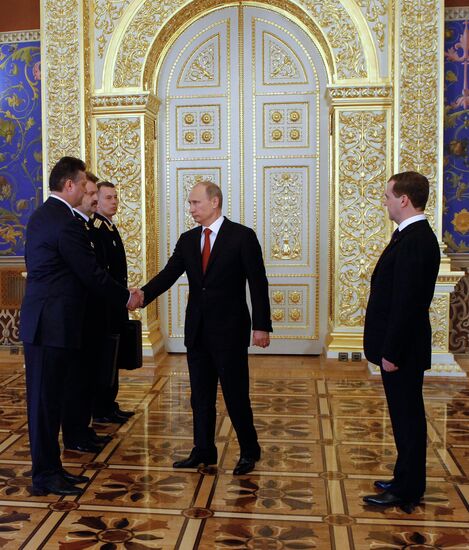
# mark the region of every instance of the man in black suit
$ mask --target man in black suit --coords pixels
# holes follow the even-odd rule
[[[90,425],[97,386],[103,378],[104,363],[106,358],[102,352],[102,343],[109,331],[109,323],[108,308],[102,299],[98,306],[93,300],[88,303],[85,314],[83,348],[80,363],[80,369],[71,369],[66,385],[66,395],[62,425],[62,432],[64,447],[69,450],[75,450],[81,452],[100,452],[105,444],[113,438],[109,435],[98,435]],[[93,218],[97,208],[98,200],[97,176],[86,170],[86,183],[85,192],[81,204],[74,209],[77,219],[82,223],[95,254],[98,265],[104,269],[108,267],[104,249],[94,233]]]
[[[406,506],[418,503],[425,492],[426,476],[426,421],[422,391],[424,371],[431,367],[431,347],[432,333],[429,316],[429,308],[432,300],[440,262],[440,251],[437,239],[423,213],[429,196],[429,183],[426,177],[416,172],[404,172],[392,176],[387,183],[385,202],[391,220],[398,224],[398,228],[377,263],[371,279],[371,288],[366,314],[364,333],[364,351],[369,361],[380,366],[397,452],[393,479],[389,481],[377,480],[374,485],[385,492],[364,497],[364,503],[385,506],[401,505]]]
[[[65,396],[64,388],[70,370],[79,368],[80,351],[83,345],[83,326],[87,301],[92,293],[99,299],[109,298],[124,306],[134,309],[140,302],[139,291],[129,294],[128,289],[120,285],[99,267],[83,226],[74,215],[73,207],[80,204],[84,195],[86,182],[84,161],[71,157],[64,157],[52,169],[49,182],[51,196],[31,215],[26,232],[26,259],[27,277],[25,294],[21,309],[20,336],[24,344],[27,395],[28,423],[32,463],[33,490],[35,494],[81,494],[82,490],[73,485],[89,480],[84,476],[73,476],[62,468],[58,438]]]
[[[98,182],[98,200],[97,209],[93,221],[93,234],[104,250],[107,262],[107,269],[112,278],[126,287],[128,280],[126,252],[118,230],[113,220],[119,205],[117,191],[114,184],[106,181]],[[119,389],[119,368],[120,363],[119,340],[125,324],[128,320],[128,313],[126,308],[118,304],[109,303],[110,332],[111,336],[104,335],[102,344],[107,350],[107,361],[111,362],[111,356],[114,357],[114,371],[111,377],[111,384],[99,384],[96,396],[93,415],[96,422],[124,424],[135,412],[121,410],[116,400]]]
[[[143,288],[146,305],[171,287],[185,271],[188,278],[189,292],[185,324],[185,340],[191,387],[191,404],[193,412],[194,446],[189,458],[173,463],[174,468],[193,468],[202,463],[212,464],[217,462],[217,449],[215,445],[216,397],[219,378],[228,412],[240,444],[240,458],[234,470],[235,475],[245,474],[253,470],[260,454],[249,396],[248,346],[250,338],[251,320],[246,300],[246,280],[249,284],[252,307],[252,344],[265,348],[270,344],[269,334],[272,330],[267,279],[260,246],[253,230],[229,220],[221,215],[222,195],[220,188],[212,182],[204,181],[194,186],[189,195],[190,212],[199,226],[182,234],[166,267]]]

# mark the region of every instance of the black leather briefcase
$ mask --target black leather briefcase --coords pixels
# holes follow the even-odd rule
[[[130,320],[126,321],[120,334],[119,347],[117,362],[117,366],[119,369],[132,370],[142,367],[143,362],[142,351],[142,325],[140,320]]]

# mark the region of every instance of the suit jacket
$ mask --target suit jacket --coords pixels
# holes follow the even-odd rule
[[[185,345],[189,348],[195,344],[198,332],[202,322],[204,329],[211,334],[211,344],[214,349],[229,349],[249,346],[251,325],[251,319],[246,299],[246,280],[249,284],[252,309],[252,326],[254,330],[272,331],[267,279],[260,246],[255,233],[252,229],[233,222],[225,218],[221,226],[213,247],[205,274],[202,271],[201,242],[201,226],[181,234],[174,251],[164,269],[143,287],[146,305],[171,287],[182,274],[186,272],[189,284],[189,297],[186,311],[185,328]]]
[[[125,306],[129,297],[128,290],[116,282],[99,266],[83,225],[63,202],[54,198],[50,198],[33,213],[29,221],[26,232],[26,248],[25,252],[27,275],[25,295],[22,303],[20,323],[20,338],[27,343],[72,349],[79,349],[82,345],[83,325],[88,296],[90,292],[102,300],[109,299]]]
[[[383,252],[375,267],[371,280],[370,294],[366,313],[364,333],[364,349],[367,360],[380,366],[383,357],[400,367],[406,366],[424,369],[429,369],[431,365],[431,344],[432,334],[429,316],[429,308],[432,300],[440,262],[440,251],[437,240],[430,226],[425,219],[408,225]]]

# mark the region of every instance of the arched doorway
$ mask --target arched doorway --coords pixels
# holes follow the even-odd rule
[[[200,17],[186,28],[173,42],[160,66],[155,93],[161,102],[159,117],[158,179],[160,183],[161,234],[160,265],[164,265],[181,233],[191,228],[193,223],[187,209],[187,192],[199,178],[208,178],[221,185],[225,199],[224,214],[255,229],[262,247],[269,280],[275,339],[268,352],[281,353],[321,353],[327,326],[327,298],[329,166],[328,111],[326,100],[327,70],[313,38],[291,17],[263,6],[244,4],[224,7]],[[184,351],[183,336],[184,313],[188,288],[184,275],[161,300],[161,325],[168,351]]]

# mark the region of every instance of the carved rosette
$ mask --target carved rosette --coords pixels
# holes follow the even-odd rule
[[[76,31],[82,27],[82,19],[80,15],[80,0],[42,0],[43,26],[43,70],[46,74],[45,103],[47,107],[44,113],[44,135],[46,139],[46,145],[44,149],[44,174],[48,175],[54,164],[64,155],[82,157],[84,152],[81,145],[81,139],[82,119],[80,110],[81,100],[81,75],[83,71],[80,61],[80,34]]]
[[[97,173],[101,179],[109,180],[117,185],[120,202],[116,222],[122,235],[126,251],[129,269],[129,286],[140,286],[142,282],[142,248],[141,244],[142,226],[141,206],[142,202],[141,189],[142,168],[141,163],[141,125],[140,118],[136,117],[120,118],[97,118],[96,123],[96,141],[97,145],[96,158]]]
[[[439,0],[410,0],[400,3],[400,11],[397,15],[400,32],[400,57],[398,66],[400,85],[399,118],[399,171],[415,170],[427,175],[431,185],[431,191],[426,213],[431,224],[435,227],[440,224],[439,215],[436,211],[436,187],[439,176],[438,164],[439,146],[439,135],[441,112],[439,101],[439,84],[441,60],[439,38],[441,31],[439,14],[442,4]]]
[[[382,205],[383,190],[386,180],[386,157],[388,116],[385,111],[375,110],[369,111],[339,111],[337,142],[338,156],[338,184],[336,193],[339,215],[337,222],[336,257],[335,279],[336,313],[335,318],[338,325],[345,327],[361,327],[364,322],[364,317],[368,296],[371,271],[384,247],[387,227],[385,210]]]

